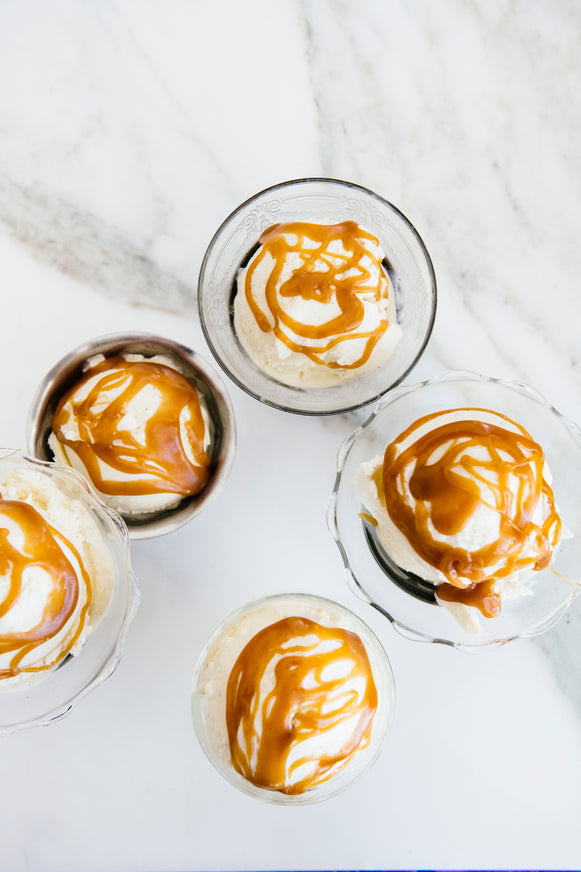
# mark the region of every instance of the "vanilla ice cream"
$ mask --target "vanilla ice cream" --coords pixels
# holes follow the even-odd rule
[[[327,386],[365,373],[378,367],[390,356],[401,337],[401,328],[397,325],[394,291],[383,264],[384,256],[376,237],[351,220],[333,225],[297,222],[273,225],[261,235],[259,248],[237,277],[237,290],[234,301],[234,328],[242,347],[258,367],[277,380],[291,386],[316,387]]]
[[[326,600],[297,596],[270,598],[259,603],[225,627],[209,647],[199,670],[196,692],[202,701],[211,749],[223,769],[232,768],[256,787],[289,795],[299,795],[328,781],[368,751],[382,738],[392,710],[393,686],[387,683],[378,655],[362,640],[355,618]]]
[[[542,449],[524,428],[502,414],[483,409],[466,408],[437,412],[419,419],[388,445],[384,453],[361,465],[360,494],[378,539],[396,565],[436,585],[436,601],[448,608],[467,631],[478,632],[480,614],[491,618],[499,614],[502,600],[532,593],[523,580],[532,571],[547,567],[561,535],[561,524],[550,485],[551,479]]]
[[[43,677],[69,654],[78,654],[89,633],[102,617],[110,601],[113,582],[113,570],[107,547],[93,518],[82,502],[61,489],[48,472],[25,461],[0,462],[0,690],[29,685]]]
[[[56,409],[48,442],[56,461],[73,467],[88,479],[103,501],[126,517],[146,516],[176,507],[184,498],[198,494],[209,480],[211,461],[208,452],[212,436],[212,424],[206,407],[195,388],[167,357],[159,356],[147,358],[137,354],[121,354],[108,358],[98,355],[88,361],[83,375],[62,397]]]

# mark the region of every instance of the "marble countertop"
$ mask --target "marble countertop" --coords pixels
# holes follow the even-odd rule
[[[440,295],[433,337],[407,383],[456,368],[532,384],[564,415],[581,424],[580,316],[581,218],[580,6],[571,3],[447,0],[440,2],[293,0],[201,3],[184,0],[3,0],[0,8],[0,261],[3,314],[0,325],[1,446],[25,446],[27,409],[42,375],[63,355],[87,338],[122,330],[154,332],[183,342],[211,360],[197,317],[196,286],[202,255],[216,227],[240,201],[269,185],[292,178],[324,175],[363,184],[400,208],[420,231],[434,262]],[[324,525],[339,444],[367,412],[319,419],[289,415],[261,405],[227,381],[237,421],[238,446],[232,474],[220,498],[181,531],[131,546],[143,597],[118,670],[58,724],[15,734],[0,741],[0,870],[128,870],[580,868],[581,850],[578,811],[581,795],[581,608],[577,599],[560,625],[545,635],[477,656],[408,641],[346,588],[337,550]],[[331,597],[355,610],[376,631],[391,659],[397,687],[397,711],[388,744],[371,770],[348,791],[322,804],[292,809],[267,805],[240,794],[211,768],[194,737],[188,694],[195,661],[213,628],[234,608],[263,594],[305,590]]]

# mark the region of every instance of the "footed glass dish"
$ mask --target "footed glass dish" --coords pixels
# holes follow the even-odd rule
[[[443,644],[468,652],[487,650],[515,639],[534,636],[547,631],[559,621],[580,592],[581,540],[581,430],[552,407],[538,392],[520,383],[503,381],[468,372],[451,372],[419,384],[397,388],[379,402],[370,417],[345,440],[339,451],[336,478],[327,513],[328,526],[342,557],[346,579],[354,592],[386,617],[400,634],[413,640]],[[360,465],[378,455],[383,456],[386,446],[416,420],[435,411],[473,407],[501,413],[524,427],[542,448],[552,475],[552,487],[564,532],[548,568],[530,573],[525,580],[532,594],[504,601],[497,617],[480,619],[480,630],[474,633],[464,629],[447,610],[437,604],[434,584],[401,569],[390,559],[366,517],[359,490]]]

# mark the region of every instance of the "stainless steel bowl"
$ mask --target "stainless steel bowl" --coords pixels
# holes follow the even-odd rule
[[[206,487],[197,495],[184,499],[176,508],[143,517],[123,516],[132,539],[148,538],[174,531],[192,519],[219,493],[230,471],[234,457],[236,441],[234,415],[230,400],[223,383],[213,368],[196,352],[172,340],[145,333],[128,333],[102,336],[82,344],[58,361],[47,374],[38,388],[32,402],[28,418],[27,439],[29,453],[40,460],[54,461],[54,455],[48,444],[55,409],[61,397],[83,375],[83,367],[87,360],[99,354],[108,357],[123,353],[133,353],[151,357],[159,354],[168,357],[199,393],[209,412],[214,428],[214,434],[210,450],[213,471]]]

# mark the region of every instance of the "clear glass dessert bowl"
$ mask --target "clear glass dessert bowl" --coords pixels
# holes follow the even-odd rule
[[[29,414],[27,439],[29,453],[41,460],[54,461],[55,455],[49,444],[56,409],[61,398],[84,374],[87,362],[99,355],[109,359],[124,354],[140,356],[147,360],[158,356],[170,361],[173,368],[193,386],[209,419],[210,437],[208,452],[210,463],[208,481],[200,492],[183,498],[176,507],[139,514],[130,513],[117,509],[125,521],[131,539],[149,538],[174,531],[191,520],[212,500],[219,494],[229,476],[235,453],[236,435],[233,409],[225,386],[215,370],[202,356],[178,342],[148,333],[120,333],[99,337],[80,345],[57,362],[47,374],[38,388],[32,402]]]
[[[63,717],[90,692],[101,685],[115,670],[121,657],[127,632],[139,604],[139,587],[130,565],[128,533],[123,520],[93,496],[85,482],[75,471],[31,458],[18,451],[2,450],[0,454],[0,490],[5,500],[14,499],[8,495],[13,480],[24,481],[31,494],[21,498],[24,504],[40,506],[43,514],[50,503],[63,504],[65,513],[79,521],[73,537],[78,549],[78,536],[90,543],[87,553],[101,566],[106,566],[106,586],[97,590],[94,585],[95,576],[90,577],[93,585],[91,607],[101,597],[98,616],[93,619],[89,611],[89,632],[82,644],[61,655],[53,667],[41,672],[28,671],[17,677],[17,683],[8,676],[0,684],[0,735],[8,734],[24,728],[47,725]],[[17,538],[3,530],[3,572],[13,559],[11,543],[19,544]],[[0,630],[1,652],[5,656],[11,645],[10,628],[6,637]],[[28,589],[26,608],[30,608],[32,593],[29,581],[23,574],[21,584]],[[5,575],[1,588],[4,606],[8,604],[6,582],[10,592],[10,583]],[[19,620],[27,620],[20,611]]]
[[[420,357],[430,337],[436,312],[436,280],[431,260],[422,239],[407,218],[394,206],[369,190],[345,181],[321,178],[306,178],[282,183],[262,191],[239,206],[221,225],[208,246],[199,274],[198,301],[201,324],[210,349],[221,367],[238,386],[260,401],[288,412],[314,415],[335,414],[358,408],[376,400],[405,377]],[[260,235],[272,225],[293,222],[308,222],[323,225],[339,224],[347,221],[354,222],[376,237],[385,256],[382,265],[388,276],[395,299],[396,320],[402,332],[401,338],[387,359],[376,368],[327,386],[309,387],[286,385],[257,366],[243,348],[234,326],[234,301],[238,273],[258,249]]]
[[[395,701],[394,681],[388,657],[372,630],[350,610],[325,598],[304,594],[288,594],[266,597],[250,603],[227,617],[212,634],[199,658],[194,675],[191,702],[194,728],[204,753],[222,776],[245,794],[274,804],[301,805],[322,801],[342,791],[371,766],[381,752],[392,720]],[[275,766],[283,760],[285,789],[265,785],[269,780],[248,778],[234,767],[226,714],[232,684],[241,690],[238,699],[256,705],[230,734],[249,740],[248,762],[264,774],[270,767],[264,764],[264,752],[274,752]],[[302,627],[303,636],[294,629],[268,649],[267,667],[256,657],[249,659],[249,650],[259,637],[277,628],[287,618],[316,622]],[[376,710],[369,725],[362,701],[368,698],[370,668],[374,690]],[[315,779],[302,781],[300,793],[286,790],[295,777],[303,778],[304,765],[315,767]],[[367,657],[362,689],[361,644]],[[229,679],[240,663],[242,651],[247,658],[231,683]],[[366,725],[365,739],[361,740],[363,720]],[[324,659],[337,653],[337,662]],[[324,637],[328,627],[333,638]],[[358,741],[350,744],[359,729]],[[335,629],[345,636],[334,637]],[[249,693],[248,678],[253,689]]]
[[[348,584],[357,595],[384,615],[401,635],[413,640],[444,644],[466,652],[475,652],[497,647],[512,640],[542,634],[557,623],[580,592],[581,540],[581,430],[558,412],[536,391],[520,383],[503,381],[468,372],[451,372],[419,384],[397,388],[379,402],[370,417],[345,440],[338,453],[336,478],[327,513],[328,527],[340,551]],[[434,584],[403,570],[392,561],[375,534],[360,493],[360,465],[385,452],[386,446],[417,420],[436,411],[471,407],[497,412],[520,424],[541,447],[552,476],[552,489],[565,534],[556,548],[549,566],[525,577],[531,595],[503,600],[500,615],[480,619],[480,631],[472,632],[463,628],[448,611],[436,602]]]

